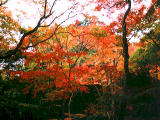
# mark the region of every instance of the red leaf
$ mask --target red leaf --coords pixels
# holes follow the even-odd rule
[[[76,20],[75,24],[76,26],[79,25],[79,20]]]

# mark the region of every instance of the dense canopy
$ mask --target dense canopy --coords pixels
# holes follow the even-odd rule
[[[86,120],[90,119],[95,120],[129,120],[133,119],[158,120],[160,107],[159,96],[158,92],[160,92],[159,84],[160,75],[160,0],[153,0],[146,2],[146,0],[65,0],[18,0],[14,1],[0,0],[0,96],[0,117],[3,120],[25,119],[23,120],[49,120],[53,119],[70,120]],[[133,42],[136,38],[139,42]],[[30,9],[25,9],[28,5]],[[15,3],[12,8],[12,3]]]

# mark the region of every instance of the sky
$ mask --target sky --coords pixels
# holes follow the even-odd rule
[[[38,20],[39,20],[40,16],[40,12],[39,11],[41,7],[42,6],[38,6],[34,4],[30,4],[33,2],[28,2],[32,0],[27,0],[27,2],[24,1],[26,0],[11,0],[5,5],[9,8],[8,9],[12,11],[12,14],[14,19],[19,21],[22,26],[26,28],[29,26],[33,27],[34,26],[36,25]],[[72,3],[67,0],[59,0],[55,3],[57,4],[54,6],[55,13],[54,14],[55,16],[60,14],[66,10],[73,5],[72,4]],[[57,22],[61,21],[67,17],[68,15],[68,13],[66,13],[66,14],[62,16],[61,20],[57,20]],[[85,19],[84,18],[81,14],[74,19],[77,19],[77,17],[81,20]],[[73,19],[68,21],[64,24],[69,24],[73,23]],[[21,11],[24,11],[24,13],[23,15]],[[81,0],[84,1],[86,0]]]
[[[40,17],[40,10],[41,6],[36,5],[31,2],[33,0],[9,0],[9,2],[5,5],[9,8],[8,9],[12,11],[12,15],[15,20],[18,20],[22,27],[28,28],[30,25],[30,27],[34,27],[37,23]],[[114,20],[116,20],[116,19],[120,12],[123,12],[117,10],[115,13],[110,15],[110,19],[106,14],[106,9],[102,9],[100,12],[96,11],[94,11],[94,9],[96,5],[94,4],[89,4],[88,2],[88,4],[85,8],[83,12],[83,13],[87,13],[92,16],[96,16],[100,19],[99,20],[104,22],[107,24],[108,24]],[[55,12],[54,13],[55,16],[61,13],[66,10],[73,5],[73,1],[72,3],[67,0],[58,0],[57,4],[54,7]],[[78,19],[79,21],[83,21],[85,19],[83,15],[80,13],[82,13],[82,9],[79,7],[78,6],[77,10],[72,13],[72,15],[78,14],[74,17],[75,18],[70,19],[63,24],[65,25],[72,24]],[[55,22],[60,22],[67,18],[69,12],[65,14],[60,18],[56,20],[58,21]],[[143,4],[149,6],[151,0],[144,0]],[[87,4],[87,2],[85,2],[89,0],[79,0],[80,4],[83,5]],[[136,42],[140,41],[139,40],[138,38],[132,38],[131,41]],[[132,5],[132,8],[135,8],[141,6],[139,5]]]

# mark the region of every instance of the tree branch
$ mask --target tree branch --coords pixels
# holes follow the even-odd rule
[[[69,13],[68,18],[61,22],[56,28],[53,32],[53,34],[47,38],[43,40],[38,42],[35,44],[31,46],[28,45],[31,43],[31,39],[29,42],[27,46],[28,47],[23,48],[25,47],[21,47],[26,36],[30,35],[35,32],[41,27],[49,27],[56,19],[64,14],[70,9],[74,6],[72,6],[72,7],[68,9],[64,12],[58,16],[53,19],[53,20],[49,25],[45,26],[41,26],[42,23],[54,13],[52,11],[56,1],[58,0],[56,0],[54,1],[48,14],[47,13],[46,8],[47,10],[47,0],[45,0],[45,1],[44,5],[45,4],[43,16],[41,17],[40,18],[36,26],[31,30],[23,34],[23,35],[20,39],[20,40],[15,49],[7,51],[6,53],[0,55],[0,59],[6,59],[11,57],[11,56],[16,54],[20,48],[23,49],[28,49],[30,47],[34,47],[41,43],[46,41],[48,40],[55,35],[56,32],[61,25],[62,24],[70,18],[75,17],[73,16],[70,17],[71,12]]]
[[[42,43],[50,39],[55,35],[57,30],[58,30],[61,25],[69,19],[75,17],[75,15],[70,17],[68,15],[68,18],[61,22],[55,29],[51,35],[47,38],[36,43],[32,45],[28,46],[24,48],[21,49],[27,49],[31,47],[34,47],[40,44],[41,43]]]
[[[9,0],[5,0],[4,2],[1,0],[0,6],[1,6],[7,3],[8,1]]]

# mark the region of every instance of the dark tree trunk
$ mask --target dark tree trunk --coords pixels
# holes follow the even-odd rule
[[[126,79],[128,79],[129,75],[129,65],[128,67],[129,61],[128,46],[127,36],[126,23],[126,19],[131,9],[131,0],[126,1],[128,2],[128,8],[124,15],[122,23],[123,37],[122,39],[123,43],[123,51],[124,63],[124,67],[125,79],[123,85],[124,89],[126,89]]]
[[[129,60],[128,45],[127,34],[126,23],[126,19],[131,9],[131,0],[127,0],[128,6],[128,8],[125,13],[123,19],[122,24],[123,38],[122,36],[123,46],[123,51],[124,63],[124,67],[125,79],[123,81],[123,87],[122,85],[124,92],[124,96],[126,96],[127,92],[126,81],[129,77]],[[127,101],[125,97],[121,100],[121,106],[118,117],[118,120],[125,120],[126,109]]]

